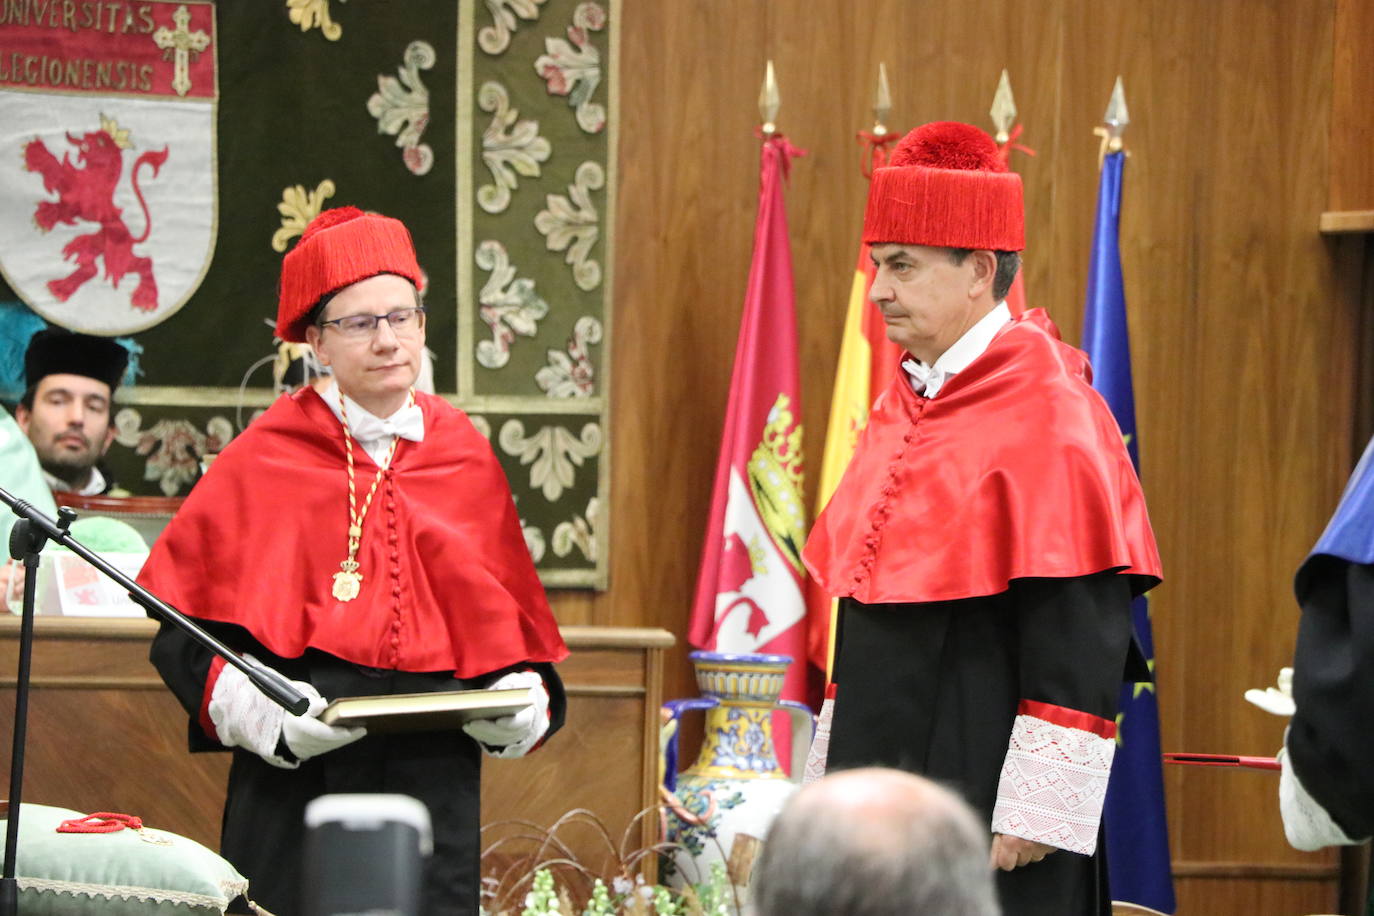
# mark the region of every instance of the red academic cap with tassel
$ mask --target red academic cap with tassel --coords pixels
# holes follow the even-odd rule
[[[384,273],[400,275],[420,287],[422,278],[409,232],[399,220],[349,206],[323,211],[306,227],[299,242],[283,259],[276,335],[285,342],[304,343],[309,311],[324,297],[356,282]]]
[[[889,243],[1009,251],[1024,249],[1024,209],[1021,177],[1005,165],[994,140],[978,127],[958,122],[933,122],[918,127],[905,136],[894,151],[888,167],[873,170],[864,225],[864,242],[871,244]]]

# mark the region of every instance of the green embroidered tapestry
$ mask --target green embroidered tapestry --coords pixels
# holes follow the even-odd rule
[[[393,3],[333,0],[258,2],[0,0],[0,301],[6,326],[27,328],[37,320],[124,339],[136,356],[137,379],[119,393],[109,464],[119,485],[136,493],[184,495],[201,475],[201,457],[218,451],[277,395],[272,367],[282,358],[271,335],[281,258],[309,220],[323,208],[348,204],[398,217],[412,230],[424,276],[434,390],[470,413],[506,468],[535,561],[549,586],[606,586],[606,410],[616,115],[614,61],[619,0],[478,0]]]

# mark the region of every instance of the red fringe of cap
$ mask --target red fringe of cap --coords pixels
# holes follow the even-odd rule
[[[292,342],[305,342],[306,317],[313,306],[324,296],[361,280],[384,273],[398,274],[420,287],[422,280],[410,234],[399,220],[377,214],[368,214],[349,207],[323,211],[306,229],[299,243],[283,260],[276,333],[280,339]]]
[[[1024,205],[1021,178],[1016,173],[910,167],[877,168],[872,177],[865,218],[863,240],[868,244],[888,243],[1012,251],[1024,249]]]

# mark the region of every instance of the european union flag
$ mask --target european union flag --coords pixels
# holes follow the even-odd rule
[[[1104,811],[1110,886],[1113,899],[1131,902],[1173,914],[1175,907],[1164,800],[1157,700],[1153,680],[1123,685],[1118,722],[1118,745]],[[1139,466],[1129,341],[1118,241],[1124,152],[1108,154],[1102,166],[1093,246],[1088,279],[1083,345],[1093,365],[1093,386],[1103,395],[1119,424],[1133,464]],[[1147,597],[1134,600],[1132,610],[1135,634],[1154,672],[1154,651]]]

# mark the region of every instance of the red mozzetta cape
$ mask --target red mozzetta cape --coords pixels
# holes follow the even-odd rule
[[[1036,308],[1004,327],[983,354],[946,384],[934,400],[917,395],[901,370],[877,401],[842,481],[813,528],[802,557],[811,573],[832,597],[848,596],[865,603],[928,602],[994,595],[1007,589],[1011,580],[1028,577],[1071,578],[1109,570],[1132,575],[1134,592],[1142,592],[1160,581],[1160,563],[1138,480],[1109,407],[1091,387],[1086,355],[1062,342],[1045,312]]]
[[[557,662],[568,655],[525,545],[507,481],[488,444],[464,415],[437,397],[416,393],[426,423],[423,442],[401,439],[365,519],[358,557],[363,578],[359,597],[345,603],[332,598],[333,575],[347,555],[348,500],[346,462],[341,424],[317,393],[308,389],[278,400],[223,451],[156,542],[138,580],[163,599],[192,617],[240,625],[277,656],[298,657],[309,646],[361,665],[416,672],[453,670],[460,677],[474,677],[518,662]],[[353,445],[358,506],[362,506],[378,468],[357,443]]]

